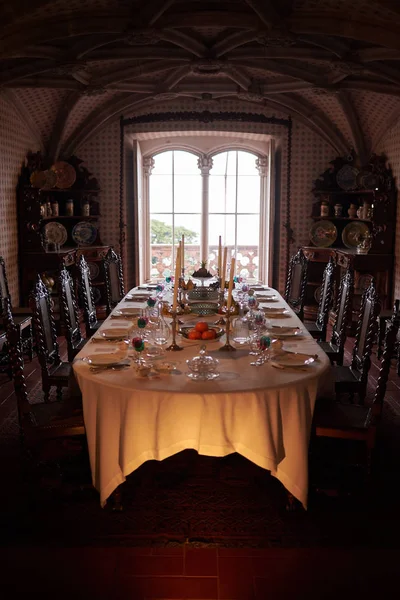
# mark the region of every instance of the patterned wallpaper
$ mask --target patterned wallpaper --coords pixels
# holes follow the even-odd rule
[[[23,105],[31,116],[39,130],[44,144],[48,142],[51,135],[56,117],[59,109],[62,103],[69,93],[64,90],[45,88],[17,88],[14,91]]]
[[[384,152],[388,157],[388,161],[392,169],[398,187],[399,187],[400,177],[400,122],[398,122],[387,134],[376,151],[378,153]],[[395,259],[393,293],[395,298],[400,298],[400,211],[397,207],[396,231],[395,244]]]
[[[18,253],[17,220],[16,189],[19,174],[26,155],[29,150],[37,151],[35,142],[30,138],[30,134],[13,109],[0,95],[0,227],[0,253],[5,259],[8,279],[12,301],[15,307],[19,305],[18,288],[18,269],[17,265]]]
[[[295,240],[292,251],[296,250],[298,246],[309,243],[309,230],[312,222],[309,217],[313,200],[311,192],[313,180],[327,168],[329,162],[333,157],[331,147],[305,126],[294,122],[293,129],[293,137],[291,195],[291,219]],[[79,148],[77,153],[99,180],[101,191],[100,197],[102,217],[100,223],[102,240],[106,243],[118,247],[119,235],[119,215],[118,211],[119,189],[119,124],[115,123],[110,125],[97,136]],[[219,123],[215,126],[220,130],[230,129],[252,133],[268,133],[282,137],[282,186],[281,203],[282,223],[286,219],[286,130],[279,126],[244,123]],[[280,253],[279,274],[279,289],[284,290],[286,274],[286,230],[282,227],[276,234],[279,240]],[[156,111],[160,112],[168,110],[188,110],[189,104],[193,110],[193,103],[177,102],[173,107],[170,103],[157,106]],[[233,100],[218,104],[218,110],[243,110],[243,104]],[[193,123],[168,123],[163,125],[162,130],[173,130],[193,127]],[[153,133],[160,129],[160,124],[147,124],[136,128],[138,130]],[[197,124],[197,130],[211,130],[210,124]],[[255,107],[252,112],[261,112],[263,107]],[[149,109],[142,109],[141,113],[150,113]],[[211,106],[207,106],[208,110],[216,110]],[[127,131],[133,131],[130,127]]]

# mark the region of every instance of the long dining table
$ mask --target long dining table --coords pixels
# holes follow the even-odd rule
[[[284,340],[283,349],[319,356],[317,360],[303,368],[276,368],[269,362],[257,367],[249,365],[254,359],[247,346],[238,346],[237,352],[219,352],[220,347],[225,343],[225,337],[207,342],[207,351],[219,361],[219,377],[209,381],[199,381],[188,378],[187,360],[198,354],[202,341],[186,339],[178,335],[177,340],[183,351],[168,352],[153,361],[173,361],[177,368],[173,371],[158,371],[156,377],[144,377],[133,361],[128,368],[117,370],[108,369],[95,372],[86,361],[87,357],[109,347],[97,342],[103,329],[129,327],[133,320],[116,318],[119,309],[129,307],[145,308],[146,302],[132,300],[136,287],[120,302],[95,335],[94,340],[87,343],[75,359],[73,369],[82,394],[83,408],[93,485],[99,491],[101,507],[127,476],[148,460],[162,460],[186,449],[193,449],[202,455],[221,457],[236,452],[268,471],[282,483],[285,488],[307,508],[308,484],[308,450],[314,406],[319,388],[329,380],[330,363],[327,357],[277,291],[271,290],[276,297],[273,306],[286,308],[290,312],[272,320],[274,324],[301,328],[301,334]],[[215,321],[215,315],[206,318],[183,315],[186,321],[204,320]],[[268,301],[259,305],[272,306]]]

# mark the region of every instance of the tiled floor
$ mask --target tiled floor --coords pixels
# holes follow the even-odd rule
[[[356,595],[364,598],[393,597],[392,586],[398,581],[399,552],[385,549],[295,548],[245,549],[213,548],[197,548],[190,545],[168,548],[125,548],[121,547],[93,548],[65,548],[61,538],[57,547],[40,548],[32,547],[0,547],[0,599],[10,600],[28,597],[48,599],[141,600],[160,599],[169,600],[195,599],[255,600],[318,599],[349,598]],[[0,381],[0,423],[8,416],[15,405],[12,384],[3,377]],[[400,408],[400,380],[393,371],[387,393]],[[29,388],[36,384],[40,376],[37,361],[25,366]],[[378,372],[375,356],[370,378],[376,379]],[[61,343],[61,350],[65,353],[65,346]]]

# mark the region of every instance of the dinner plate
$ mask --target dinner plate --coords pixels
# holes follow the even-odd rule
[[[113,316],[122,317],[135,317],[140,315],[142,309],[133,307],[129,307],[131,308],[123,308],[114,310],[113,315]]]
[[[278,300],[278,297],[275,295],[260,295],[256,294],[256,297],[257,301],[262,302],[274,302]]]
[[[75,242],[76,243],[81,246],[91,245],[96,240],[97,234],[97,228],[91,223],[87,221],[79,221],[74,227],[72,231],[72,237]]]
[[[125,297],[125,301],[133,301],[140,302],[147,301],[150,296],[149,294],[145,295],[141,294],[127,294]]]
[[[279,338],[291,337],[296,336],[302,334],[302,329],[295,327],[277,326],[267,327],[267,332],[274,337]]]
[[[68,234],[66,228],[60,223],[56,221],[48,222],[44,227],[44,234],[45,238],[48,242],[62,246],[65,244],[68,238]]]
[[[81,360],[89,365],[98,366],[109,366],[118,364],[127,358],[127,351],[122,351],[117,348],[114,352],[110,351],[110,352],[99,351],[86,356]]]
[[[118,328],[117,327],[113,328],[103,329],[99,331],[99,335],[103,338],[107,340],[112,340],[124,338],[129,338],[130,332],[132,328]]]
[[[300,353],[286,352],[273,358],[273,362],[274,362],[282,366],[293,367],[298,367],[307,366],[312,364],[317,360],[317,355],[311,355]]]
[[[290,311],[284,307],[264,307],[262,310],[267,314],[289,314]]]

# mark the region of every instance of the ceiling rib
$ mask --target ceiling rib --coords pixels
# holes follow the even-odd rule
[[[338,100],[341,105],[352,132],[355,143],[355,148],[361,162],[361,164],[366,164],[368,157],[368,149],[366,143],[357,113],[357,112],[353,104],[349,93],[343,90],[341,90],[338,95]]]

